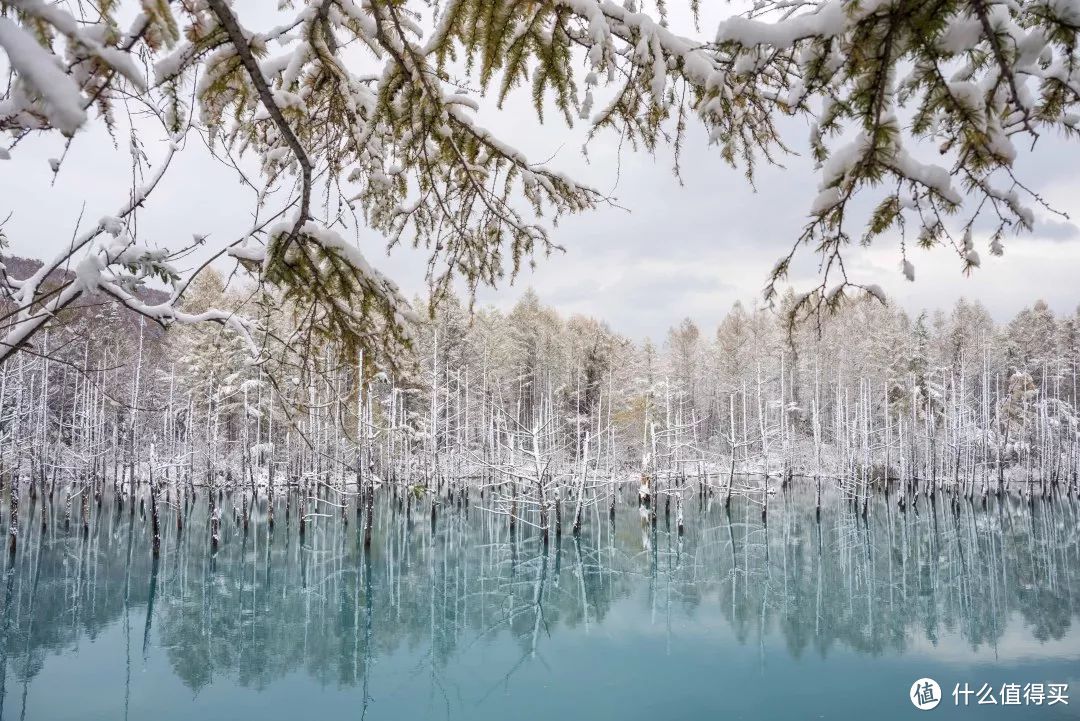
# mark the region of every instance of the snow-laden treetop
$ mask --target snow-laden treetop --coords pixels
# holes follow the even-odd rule
[[[95,3],[0,0],[0,43],[11,71],[0,105],[0,127],[13,134],[0,158],[15,153],[24,134],[48,130],[75,137],[97,114],[108,124],[118,102],[140,102],[153,112],[173,139],[159,174],[193,125],[222,147],[258,158],[267,188],[287,188],[285,205],[246,237],[215,249],[235,257],[262,282],[280,289],[309,327],[367,349],[404,341],[409,311],[395,287],[332,229],[343,214],[357,213],[392,245],[404,240],[429,249],[428,278],[436,298],[462,277],[471,289],[495,282],[554,246],[548,225],[561,215],[591,209],[607,198],[520,152],[478,123],[480,93],[500,104],[517,87],[530,87],[537,115],[588,122],[592,133],[612,131],[635,148],[682,142],[688,122],[702,122],[724,161],[753,177],[757,162],[776,162],[789,148],[780,134],[781,116],[804,116],[821,176],[807,223],[769,275],[765,297],[773,299],[798,247],[808,243],[821,257],[820,286],[800,297],[795,315],[837,302],[851,285],[883,297],[881,290],[847,278],[841,251],[853,238],[866,242],[890,230],[900,241],[903,274],[915,278],[903,246],[909,234],[919,245],[952,244],[967,270],[980,263],[971,232],[980,215],[991,219],[989,252],[1001,254],[1006,231],[1033,225],[1032,204],[1043,202],[1012,173],[1016,156],[1047,132],[1076,137],[1080,0],[759,0],[751,8],[689,38],[670,29],[665,0],[314,0],[282,3],[283,23],[258,31],[251,3],[235,7],[227,0],[100,0]],[[103,292],[165,324],[202,319],[224,322],[250,338],[255,322],[213,311],[192,316],[177,309],[187,283],[171,266],[175,253],[145,249],[126,220],[152,191],[157,179],[131,191],[128,202],[26,282],[5,281],[21,317],[0,348],[1,360],[83,291]],[[131,290],[151,274],[174,284],[171,301],[153,307],[142,304]],[[74,254],[81,256],[76,281],[45,297],[40,281]],[[853,221],[853,197],[869,194],[874,210]],[[686,0],[696,19],[700,0]]]

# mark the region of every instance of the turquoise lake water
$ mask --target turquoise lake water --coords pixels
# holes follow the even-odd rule
[[[512,538],[502,516],[444,502],[433,524],[426,513],[408,514],[388,497],[378,499],[372,548],[364,552],[361,525],[352,509],[314,518],[300,539],[295,518],[286,525],[283,505],[271,535],[261,507],[245,533],[226,495],[221,548],[210,553],[204,496],[191,506],[178,532],[173,509],[164,514],[160,559],[151,559],[148,512],[106,500],[93,510],[88,533],[50,506],[42,534],[39,507],[23,498],[23,529],[14,559],[3,553],[0,718],[37,720],[414,719],[508,720],[875,719],[942,718],[1080,719],[1080,518],[1073,500],[951,505],[946,499],[903,513],[879,498],[866,517],[831,497],[816,520],[812,494],[786,491],[770,500],[767,525],[754,501],[736,500],[729,509],[695,495],[687,501],[685,534],[661,508],[654,525],[630,504],[621,504],[613,522],[602,509],[591,509],[579,539],[568,532],[545,548],[537,533],[522,523]],[[1004,684],[1068,684],[1069,703],[1000,705]],[[935,678],[944,697],[933,711],[919,711],[907,697],[914,680]],[[999,705],[955,705],[956,685],[991,689]]]

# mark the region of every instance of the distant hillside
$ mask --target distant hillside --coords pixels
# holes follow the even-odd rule
[[[126,308],[108,296],[101,294],[85,294],[74,303],[67,313],[77,313],[80,320],[91,324],[101,315],[97,311],[90,313],[89,309],[100,309],[104,307],[114,307],[133,330],[142,316]],[[11,255],[2,255],[0,259],[10,277],[19,280],[24,280],[40,270],[43,265],[42,260]],[[136,296],[141,300],[150,304],[162,303],[168,299],[169,294],[160,289],[144,287],[137,291]],[[44,283],[44,288],[55,287],[74,280],[75,276],[73,270],[59,269],[49,274]],[[153,338],[157,338],[164,332],[157,323],[149,323],[145,326]],[[0,307],[11,305],[8,301],[2,300]]]

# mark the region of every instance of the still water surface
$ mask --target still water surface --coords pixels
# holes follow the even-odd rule
[[[164,518],[160,560],[151,560],[148,519],[107,499],[94,511],[88,534],[52,515],[44,535],[28,498],[23,501],[24,526],[17,555],[3,561],[0,718],[38,720],[430,719],[495,720],[899,719],[924,717],[908,700],[910,685],[921,676],[937,679],[945,697],[929,718],[1080,719],[1080,518],[1071,501],[949,506],[947,502],[903,514],[879,499],[864,520],[840,501],[830,498],[817,523],[810,494],[789,491],[771,500],[767,526],[756,503],[736,500],[729,511],[697,498],[687,502],[685,535],[680,536],[661,509],[654,528],[630,505],[621,506],[613,523],[594,512],[578,540],[568,533],[547,549],[527,526],[511,538],[504,520],[477,507],[443,508],[433,525],[427,514],[407,515],[387,498],[379,500],[371,552],[365,554],[355,512],[314,519],[302,540],[280,506],[272,535],[258,512],[247,531],[229,515],[217,554],[208,549],[205,497],[190,508],[181,532],[171,511]],[[1034,683],[1069,683],[1070,705],[954,706],[953,687]]]

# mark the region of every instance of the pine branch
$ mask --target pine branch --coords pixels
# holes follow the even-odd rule
[[[312,175],[312,163],[307,154],[274,98],[273,94],[252,53],[247,40],[235,17],[224,0],[207,0],[208,4],[227,33],[235,51],[255,88],[262,103],[293,153],[300,166],[302,178],[301,196],[299,213],[289,237],[289,243],[296,239],[301,229],[311,216],[310,212]],[[288,244],[282,250],[287,250]]]

